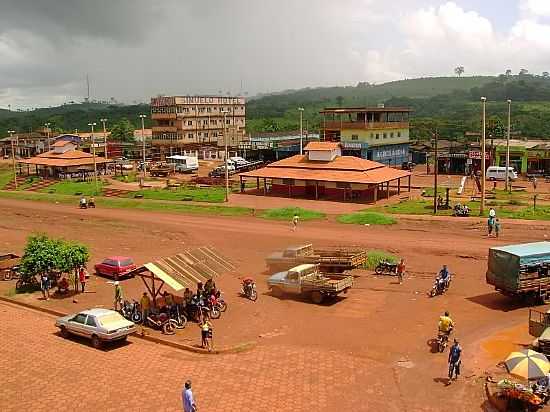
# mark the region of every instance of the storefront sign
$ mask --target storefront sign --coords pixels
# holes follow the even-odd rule
[[[482,158],[481,151],[469,151],[468,156],[471,159],[475,159],[479,160]],[[490,159],[489,153],[487,151],[485,154],[485,159],[488,160]]]
[[[368,147],[368,143],[360,142],[341,142],[341,145],[343,149],[353,150],[355,149],[356,150],[367,149]]]

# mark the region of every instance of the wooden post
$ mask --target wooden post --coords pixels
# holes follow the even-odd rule
[[[318,200],[318,181],[315,181],[315,199]]]
[[[377,183],[374,187],[374,202],[376,203],[378,199],[378,185]]]
[[[289,198],[293,197],[292,196],[292,185],[289,184],[288,186]]]
[[[257,177],[257,189],[259,192],[260,184],[260,179],[261,178]]]
[[[400,193],[400,184],[401,178],[399,178],[398,181],[398,196]]]
[[[388,181],[386,185],[386,197],[388,200],[390,196],[389,187],[390,182]]]
[[[266,178],[264,178],[263,181],[264,196],[268,195],[267,194]]]
[[[152,272],[152,290],[153,306],[156,307],[156,295],[155,286],[154,275]]]
[[[408,192],[412,191],[411,190],[411,175],[409,175],[408,178]]]

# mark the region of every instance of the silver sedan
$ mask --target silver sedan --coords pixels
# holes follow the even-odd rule
[[[60,328],[62,337],[67,337],[71,334],[91,338],[93,347],[99,348],[103,342],[108,341],[125,340],[129,334],[136,333],[136,325],[132,322],[126,319],[116,311],[100,308],[94,308],[70,315],[65,316],[57,319],[55,325]]]

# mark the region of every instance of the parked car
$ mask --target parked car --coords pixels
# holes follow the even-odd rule
[[[136,332],[136,325],[132,322],[126,319],[116,311],[100,308],[94,308],[77,313],[65,316],[57,319],[55,324],[60,330],[62,336],[66,338],[70,335],[77,335],[91,339],[93,347],[97,348],[101,347],[102,343],[121,340],[126,340],[127,336]]]
[[[101,263],[99,263],[94,266],[96,274],[111,277],[115,279],[122,277],[127,276],[129,272],[133,271],[136,267],[132,258],[124,256],[113,256],[105,258]]]

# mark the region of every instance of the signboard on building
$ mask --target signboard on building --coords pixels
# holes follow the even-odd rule
[[[473,159],[481,160],[482,157],[481,152],[482,151],[478,151],[470,150],[468,153],[468,158]],[[488,160],[490,159],[489,153],[487,151],[485,154],[485,159]]]
[[[356,150],[367,149],[368,147],[368,143],[360,142],[354,142],[342,141],[341,144],[342,149],[352,150]]]

